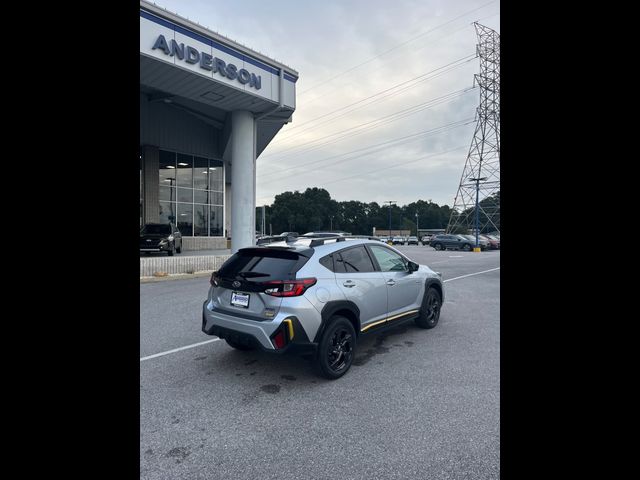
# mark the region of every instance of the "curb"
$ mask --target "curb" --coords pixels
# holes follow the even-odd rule
[[[210,277],[213,271],[204,271],[202,272],[196,272],[193,274],[171,274],[167,276],[163,277],[140,277],[140,284],[147,283],[153,283],[166,281],[183,280],[197,278]]]

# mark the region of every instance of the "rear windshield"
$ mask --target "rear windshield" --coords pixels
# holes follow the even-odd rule
[[[266,249],[251,249],[243,251],[239,251],[226,261],[218,272],[218,276],[222,278],[229,279],[236,278],[240,280],[256,282],[262,282],[274,280],[284,280],[293,279],[296,273],[306,262],[309,259],[292,251],[282,251],[265,248]]]
[[[146,234],[170,234],[171,232],[171,227],[168,225],[145,225],[143,228],[141,233]]]

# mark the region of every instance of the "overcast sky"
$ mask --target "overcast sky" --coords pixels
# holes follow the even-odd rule
[[[290,124],[286,124],[258,159],[257,205],[272,204],[275,194],[312,187],[324,187],[336,200],[357,200],[365,202],[395,200],[401,205],[421,199],[452,206],[473,133],[475,110],[479,102],[478,89],[463,91],[473,86],[473,75],[479,71],[479,59],[463,59],[475,53],[476,37],[472,22],[477,21],[500,32],[499,0],[324,0],[320,2],[293,0],[160,0],[157,4],[298,70],[300,77],[296,85],[297,107]]]

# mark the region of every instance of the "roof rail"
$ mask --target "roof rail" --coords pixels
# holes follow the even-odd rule
[[[276,236],[264,237],[257,240],[255,245],[263,245],[272,243],[277,242],[281,242],[283,241],[287,243],[291,243],[296,241],[298,237],[294,235],[290,235],[284,236],[278,235]]]
[[[342,235],[344,236],[325,237],[312,240],[309,246],[312,248],[318,246],[324,245],[326,241],[330,240],[334,240],[337,242],[342,242],[348,239],[362,239],[375,240],[379,241],[378,237],[369,236],[353,235]]]

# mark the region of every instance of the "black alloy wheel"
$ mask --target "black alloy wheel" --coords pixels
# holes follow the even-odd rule
[[[349,369],[352,363],[354,356],[356,341],[355,331],[351,323],[347,318],[340,316],[334,316],[329,326],[322,335],[318,348],[316,364],[320,374],[326,378],[331,379],[337,379],[346,373]]]
[[[467,243],[463,246],[463,250],[468,252],[469,251],[471,250],[471,245]]]
[[[435,327],[437,324],[439,319],[441,306],[441,297],[438,291],[434,288],[429,288],[425,294],[422,304],[420,315],[415,321],[418,326],[422,328],[429,329]]]

